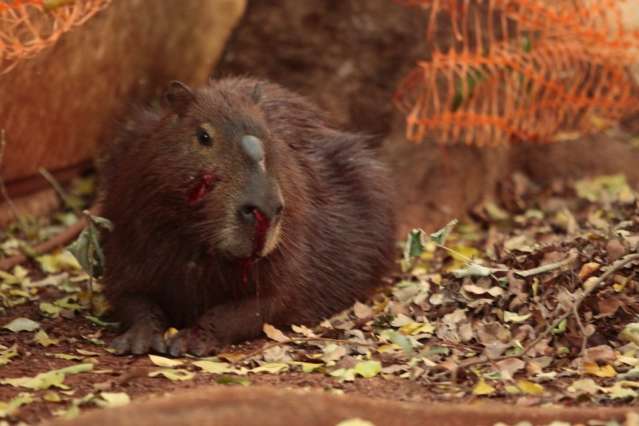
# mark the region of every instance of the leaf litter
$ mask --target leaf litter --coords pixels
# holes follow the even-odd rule
[[[37,257],[28,263],[0,273],[0,369],[0,419],[34,422],[52,414],[73,417],[86,407],[122,406],[136,396],[180,387],[189,384],[249,385],[263,383],[320,387],[382,397],[392,395],[388,390],[407,389],[396,398],[453,401],[487,398],[529,405],[634,404],[639,396],[639,310],[637,262],[632,259],[611,271],[611,266],[636,253],[639,242],[639,207],[636,194],[621,176],[606,176],[574,182],[556,182],[542,189],[516,174],[495,200],[478,205],[467,219],[453,220],[440,230],[431,233],[416,229],[408,235],[398,252],[398,267],[391,284],[369,301],[364,301],[312,328],[296,325],[284,330],[265,324],[265,338],[229,348],[210,358],[114,357],[105,345],[115,334],[114,324],[102,315],[109,309],[100,292],[101,253],[96,233],[107,230],[109,224],[92,215],[92,227],[74,245],[71,252],[64,250]],[[29,236],[16,225],[1,232],[0,254],[9,256],[26,250],[65,225],[79,219],[67,210],[46,219],[30,219]]]

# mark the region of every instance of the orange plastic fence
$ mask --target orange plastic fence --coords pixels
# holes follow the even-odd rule
[[[62,34],[86,22],[97,13],[109,5],[112,0],[0,0],[0,74],[8,72],[20,61],[33,57],[42,50],[54,44]]]
[[[464,143],[483,146],[526,141],[545,143],[598,130],[630,113],[639,111],[639,98],[628,66],[639,63],[639,31],[625,29],[621,7],[625,2],[639,8],[639,0],[471,0],[395,0],[402,4],[422,7],[426,11],[427,25],[426,39],[432,48],[429,57],[420,62],[401,84],[396,94],[396,102],[407,115],[407,138],[415,142],[428,138],[442,144]]]

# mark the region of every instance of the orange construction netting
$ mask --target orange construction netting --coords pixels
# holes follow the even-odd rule
[[[527,141],[544,143],[571,138],[604,128],[628,114],[639,111],[638,87],[628,68],[639,63],[639,31],[627,29],[624,11],[633,10],[639,18],[639,0],[395,0],[403,4],[422,7],[426,11],[427,25],[426,37],[431,52],[400,84],[396,94],[396,103],[407,115],[407,139],[419,142],[427,138],[442,144],[464,143],[482,146]],[[626,4],[636,9],[622,9]]]
[[[0,74],[6,73],[22,60],[31,58],[44,49],[54,44],[62,34],[86,22],[97,13],[109,5],[112,0],[0,0]]]

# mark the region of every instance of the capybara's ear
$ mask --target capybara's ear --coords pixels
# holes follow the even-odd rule
[[[191,89],[185,84],[179,81],[171,81],[165,91],[164,96],[165,101],[174,112],[180,116],[184,115],[195,98],[195,96]]]

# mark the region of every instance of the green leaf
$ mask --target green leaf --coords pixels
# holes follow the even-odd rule
[[[85,272],[93,277],[99,277],[104,266],[104,255],[99,241],[100,231],[101,228],[108,231],[113,230],[113,225],[108,219],[88,214],[88,224],[75,241],[66,248],[73,254]]]
[[[445,243],[449,235],[458,223],[458,219],[454,219],[449,222],[446,226],[435,232],[430,235],[430,240],[437,244],[441,246],[445,245]]]
[[[561,334],[565,332],[566,331],[567,323],[566,319],[562,320],[552,331],[553,334]]]
[[[2,327],[11,331],[15,333],[23,331],[27,331],[30,332],[40,328],[40,324],[37,322],[27,318],[20,317],[13,320],[7,324]]]
[[[424,249],[422,242],[422,237],[423,231],[419,229],[414,229],[409,233],[404,249],[404,260],[409,261],[414,258],[419,256],[423,253]]]
[[[406,355],[411,356],[414,352],[414,348],[412,342],[409,338],[402,334],[392,330],[390,330],[384,333],[389,338],[391,342],[399,346]]]
[[[116,322],[111,322],[105,321],[98,317],[91,315],[85,315],[85,318],[96,325],[106,328],[115,328],[119,327],[120,324]]]
[[[375,360],[371,360],[367,361],[362,361],[357,363],[354,368],[355,373],[365,378],[371,378],[375,376],[381,372],[382,367],[380,362]]]

